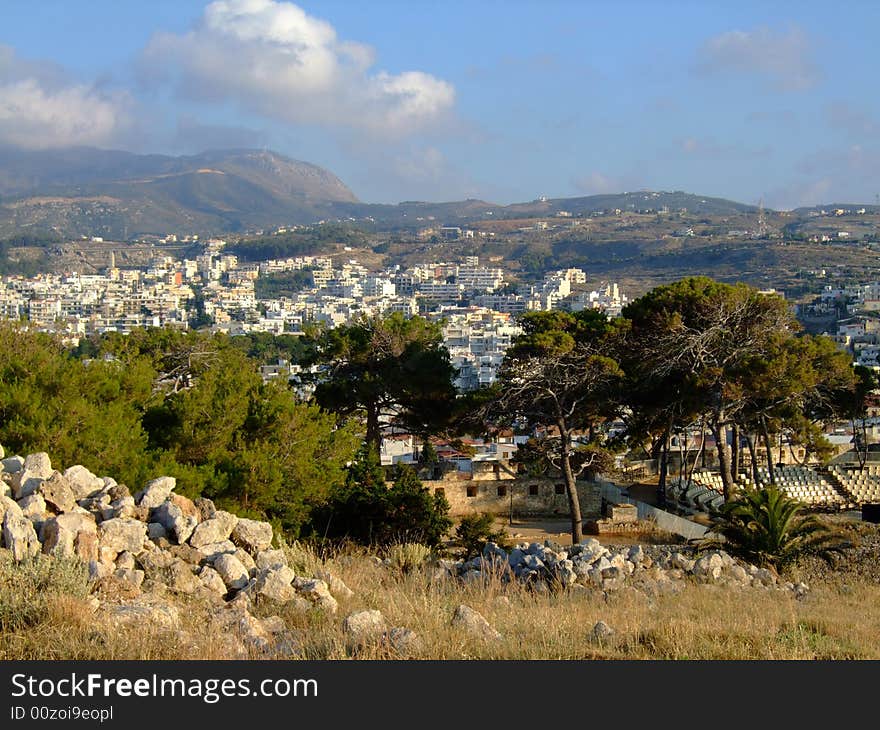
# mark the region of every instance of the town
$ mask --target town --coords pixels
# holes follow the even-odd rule
[[[243,263],[233,254],[224,253],[223,240],[208,240],[201,255],[180,261],[166,255],[156,257],[146,268],[117,268],[113,252],[103,274],[43,274],[36,277],[4,276],[0,279],[0,318],[26,321],[36,330],[55,333],[74,346],[81,337],[113,332],[127,333],[137,327],[169,327],[187,330],[197,316],[207,329],[232,335],[257,332],[298,335],[310,326],[331,328],[365,316],[380,316],[394,311],[442,322],[445,342],[458,373],[456,385],[466,391],[492,384],[507,347],[520,331],[514,316],[527,311],[595,309],[617,317],[628,300],[615,283],[601,282],[596,290],[587,288],[585,272],[576,268],[550,272],[538,283],[511,292],[501,268],[481,266],[477,257],[467,257],[459,263],[426,263],[412,268],[371,271],[351,259],[334,261],[328,256],[307,256]],[[263,277],[296,270],[305,274],[302,292],[276,298],[257,297],[255,284]],[[297,371],[295,362],[267,364],[266,373],[294,375]]]
[[[57,335],[68,346],[113,332],[125,335],[139,328],[169,328],[183,333],[194,328],[235,337],[256,334],[298,337],[396,313],[437,323],[454,372],[454,387],[462,394],[492,387],[508,350],[523,332],[519,317],[528,312],[596,310],[609,318],[619,317],[629,300],[615,282],[600,282],[592,287],[583,268],[551,270],[529,284],[512,285],[501,266],[482,266],[478,256],[464,256],[457,262],[434,262],[372,270],[357,261],[349,246],[329,256],[306,255],[246,262],[227,250],[227,241],[213,238],[199,244],[197,235],[181,239],[202,249],[195,257],[179,259],[160,251],[144,266],[117,267],[115,251],[125,246],[93,238],[107,254],[106,266],[99,273],[45,273],[32,277],[9,275],[0,278],[0,317],[25,323],[28,329]],[[515,453],[530,434],[483,439],[448,440],[432,437],[432,448],[452,472],[453,482],[433,487],[450,499],[455,513],[512,512],[514,487],[462,482],[516,479]],[[879,372],[880,319],[875,319],[880,283],[826,288],[811,302],[793,307],[808,326],[821,326],[858,365]],[[853,479],[846,466],[816,471],[821,457],[779,433],[776,457],[780,481],[806,503],[839,509],[853,508],[873,498],[873,480]],[[677,460],[679,473],[673,480],[670,470],[668,491],[677,514],[696,515],[723,503],[719,479],[706,467],[715,465],[713,436],[695,422],[671,437],[670,464]],[[873,405],[860,421],[827,423],[825,437],[842,456],[859,440],[863,449],[880,440],[878,409]],[[380,447],[382,465],[420,465],[425,444],[416,436],[385,425]],[[260,363],[262,379],[288,381],[305,400],[312,396],[319,367],[312,365],[307,375],[299,362],[283,357]],[[616,465],[630,475],[656,476],[660,466],[655,453],[618,455]],[[534,492],[516,503],[520,513],[557,515],[565,506],[555,504],[565,493],[557,489],[553,500],[542,502]],[[745,481],[759,479],[759,468],[767,476],[769,452],[755,456],[734,447]],[[442,226],[424,230],[451,240],[473,237],[474,230]],[[265,285],[280,275],[287,290],[278,293]],[[703,471],[686,465],[699,453]],[[164,236],[159,244],[177,244],[177,235]],[[655,505],[659,495],[642,492],[642,498]],[[610,430],[626,430],[620,420]],[[770,287],[764,295],[782,295]]]

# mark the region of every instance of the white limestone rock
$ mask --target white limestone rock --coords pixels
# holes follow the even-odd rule
[[[99,545],[109,553],[113,554],[111,561],[115,560],[116,555],[124,551],[137,555],[143,549],[147,536],[147,525],[139,520],[128,518],[114,518],[101,522],[98,527]]]
[[[36,493],[40,495],[44,500],[48,508],[57,514],[69,512],[73,511],[77,505],[76,496],[68,481],[61,473],[54,471],[50,477],[41,484]]]
[[[145,575],[144,571],[130,568],[117,568],[112,574],[114,578],[128,585],[137,590],[141,589],[143,584]]]
[[[316,572],[316,577],[322,580],[327,584],[331,594],[338,599],[348,599],[353,597],[354,593],[339,577],[326,570],[321,569]]]
[[[372,644],[377,644],[382,641],[388,629],[387,621],[381,612],[373,609],[356,611],[351,613],[344,619],[342,628],[349,648],[356,649]]]
[[[232,541],[249,552],[253,555],[269,548],[272,542],[272,526],[268,523],[242,518],[236,522],[231,534]]]
[[[233,555],[243,564],[250,577],[254,576],[256,573],[256,565],[254,560],[249,553],[239,546]]]
[[[32,522],[23,515],[20,508],[14,509],[8,504],[4,515],[2,525],[3,544],[11,553],[14,561],[19,562],[37,555],[42,549]],[[13,505],[16,504],[7,498],[2,498]]]
[[[226,585],[219,573],[213,568],[209,566],[203,566],[199,573],[198,578],[202,586],[219,595],[224,595],[228,592]]]
[[[52,475],[53,471],[49,457],[45,452],[39,452],[25,457],[21,471],[14,474],[11,486],[16,500],[20,500],[36,491],[44,481]]]
[[[293,570],[286,566],[282,566],[261,571],[248,589],[250,596],[265,598],[280,603],[286,603],[295,599],[298,594],[292,584],[296,576]]]
[[[238,549],[229,539],[224,541],[203,545],[197,549],[208,563],[213,563],[216,559],[225,554],[234,555]]]
[[[15,474],[23,470],[24,466],[24,458],[17,455],[16,455],[2,459],[1,463],[3,472],[11,475]]]
[[[275,550],[266,550],[259,553],[255,559],[256,566],[258,570],[265,570],[283,566],[287,566],[287,560],[283,550],[277,549]]]
[[[187,514],[184,507],[169,498],[151,511],[151,521],[161,524],[165,529],[166,533],[172,536],[178,544],[186,543],[192,535],[198,524],[198,518],[195,514]]]
[[[238,521],[238,517],[228,512],[218,510],[213,517],[200,523],[195,529],[189,540],[189,544],[197,548],[213,543],[217,543],[228,540]]]
[[[233,555],[227,554],[221,554],[213,563],[213,567],[220,576],[229,590],[240,590],[248,585],[249,577],[248,572],[244,565]]]
[[[104,480],[96,476],[82,465],[75,465],[70,467],[63,472],[63,476],[74,493],[75,499],[78,501],[86,499],[104,490],[105,486]]]
[[[35,527],[43,523],[49,517],[46,513],[46,502],[40,494],[35,492],[30,494],[25,497],[18,500],[18,503],[25,517],[35,523]]]
[[[44,525],[42,532],[43,544],[42,549],[43,553],[60,557],[67,557],[76,556],[85,561],[97,559],[97,528],[94,518],[89,514],[65,513],[49,518]]]
[[[190,595],[194,593],[202,584],[199,578],[194,574],[192,566],[182,559],[176,558],[170,563],[165,572],[165,583],[168,588],[178,593]]]
[[[117,605],[103,604],[102,609],[112,623],[118,627],[134,628],[140,631],[173,631],[178,629],[180,625],[180,616],[177,608],[166,601],[152,597],[144,596],[133,601]]]
[[[315,606],[321,610],[328,613],[333,614],[337,613],[338,605],[336,599],[332,596],[326,583],[322,580],[313,578],[309,579],[301,577],[294,578],[292,585],[299,595],[308,600]]]
[[[174,477],[164,476],[149,481],[142,490],[137,493],[134,498],[137,506],[151,509],[159,506],[168,499],[176,485],[176,480]]]
[[[502,639],[501,634],[491,626],[487,620],[478,612],[465,604],[461,604],[455,610],[452,619],[452,626],[473,637],[486,641],[497,641]]]

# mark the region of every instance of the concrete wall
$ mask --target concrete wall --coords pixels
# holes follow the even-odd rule
[[[689,540],[695,540],[705,537],[709,530],[704,526],[642,502],[633,499],[623,495],[621,490],[612,483],[606,482],[598,485],[600,494],[609,502],[618,503],[628,503],[636,506],[639,520],[652,520],[660,529],[680,535]]]
[[[514,516],[532,516],[565,517],[569,515],[568,499],[562,481],[530,478],[506,479],[497,481],[479,480],[464,480],[448,477],[441,480],[422,482],[433,492],[441,488],[450,506],[450,515],[456,517],[483,512],[506,516],[512,511]],[[577,486],[582,515],[586,517],[599,515],[601,507],[601,486],[596,482],[578,482]]]

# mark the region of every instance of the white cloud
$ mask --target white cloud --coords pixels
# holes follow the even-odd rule
[[[696,66],[697,70],[708,75],[732,73],[741,73],[762,78],[773,87],[780,90],[805,90],[815,85],[820,77],[819,71],[812,59],[813,44],[803,31],[797,28],[792,28],[785,32],[776,32],[766,27],[760,27],[750,31],[734,30],[709,38],[698,51]]]
[[[125,92],[108,92],[91,85],[69,82],[57,67],[19,59],[11,48],[0,46],[0,143],[33,149],[85,145],[104,145],[116,140],[130,125],[129,109],[131,98]]]
[[[398,74],[372,70],[375,52],[367,45],[339,39],[333,26],[291,3],[272,0],[216,0],[207,6],[197,26],[186,34],[161,33],[153,37],[143,53],[142,62],[147,75],[166,72],[178,81],[178,92],[189,98],[214,101],[232,101],[261,115],[293,123],[333,125],[389,136],[412,133],[441,121],[454,105],[455,91],[451,84],[421,71],[408,71]]]

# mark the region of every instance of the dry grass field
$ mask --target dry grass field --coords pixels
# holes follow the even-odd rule
[[[406,572],[356,551],[325,559],[296,544],[286,548],[291,566],[305,576],[323,568],[342,578],[355,594],[341,601],[336,615],[266,604],[253,607],[255,617],[278,616],[284,627],[270,651],[249,651],[250,658],[294,660],[357,659],[682,659],[741,660],[880,659],[880,582],[859,570],[831,570],[821,561],[806,561],[789,569],[786,579],[809,581],[810,591],[798,599],[791,592],[684,582],[679,592],[650,594],[629,588],[607,593],[588,589],[542,593],[496,579],[471,584],[440,576],[429,564]],[[95,609],[97,597],[110,604],[125,597],[87,583],[82,565],[66,563],[15,566],[5,554],[0,562],[0,659],[242,659],[241,644],[230,641],[228,625],[218,620],[218,607],[203,599],[165,595],[162,600],[177,607],[180,619],[173,627],[147,620],[119,626],[107,620],[103,611]],[[362,609],[379,609],[391,625],[412,629],[419,638],[404,657],[384,642],[352,646],[342,627],[348,613]],[[497,640],[478,639],[450,623],[456,607],[462,603],[477,609],[502,636]],[[605,640],[594,639],[591,629],[601,619],[615,631]]]

